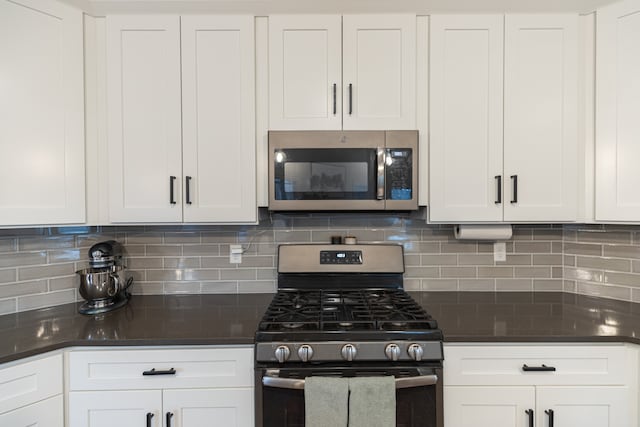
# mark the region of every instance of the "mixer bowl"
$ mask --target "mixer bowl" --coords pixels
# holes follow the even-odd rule
[[[124,284],[121,275],[124,271],[124,267],[117,266],[102,268],[88,268],[80,270],[76,272],[80,278],[79,293],[85,300],[90,301],[108,299],[115,297],[121,291]]]

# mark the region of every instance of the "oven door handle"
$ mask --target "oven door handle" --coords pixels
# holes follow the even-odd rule
[[[280,371],[276,370],[267,370],[265,375],[262,379],[262,385],[270,387],[297,390],[303,390],[305,387],[305,379],[282,378],[278,377]],[[438,376],[434,374],[429,375],[424,375],[411,377],[395,378],[395,385],[396,389],[400,389],[435,385],[438,381]]]

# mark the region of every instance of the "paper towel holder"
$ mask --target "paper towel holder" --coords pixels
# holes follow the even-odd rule
[[[512,228],[511,224],[460,224],[453,227],[454,235],[455,239],[460,240],[472,240],[495,241],[502,241],[509,240],[512,236]]]

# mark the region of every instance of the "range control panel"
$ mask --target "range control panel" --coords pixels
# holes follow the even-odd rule
[[[320,251],[320,264],[362,264],[363,260],[362,251],[358,250],[353,251]]]

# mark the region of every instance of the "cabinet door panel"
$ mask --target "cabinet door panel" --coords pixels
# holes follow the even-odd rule
[[[430,221],[502,221],[502,204],[495,203],[498,198],[496,176],[502,175],[503,59],[503,19],[501,15],[455,16],[435,16],[431,17],[430,87]]]
[[[640,73],[640,4],[637,0],[627,0],[599,9],[597,13],[596,48],[597,52],[596,61],[596,221],[640,221],[640,193],[637,186],[640,181],[640,171],[637,160],[640,156],[640,86],[637,82]]]
[[[255,166],[254,22],[251,16],[227,16],[223,17],[207,16],[182,17],[182,54],[183,150],[185,186],[184,221],[189,222],[221,221],[220,222],[256,221]],[[189,200],[186,199],[186,177],[190,177]]]
[[[163,392],[163,407],[165,413],[169,412],[173,414],[173,425],[181,427],[207,427],[211,425],[211,420],[216,420],[216,425],[231,427],[250,427],[254,426],[253,388],[243,388],[240,389],[169,390]]]
[[[416,103],[416,17],[408,15],[395,15],[373,16],[348,15],[343,18],[343,120],[344,130],[372,129],[416,129],[415,109]],[[348,89],[352,85],[351,99]]]
[[[107,67],[109,191],[110,222],[173,222],[182,220],[182,206],[180,191],[182,186],[181,131],[180,52],[179,16],[108,16],[107,21]],[[176,176],[173,186],[175,204],[170,203],[170,176]]]
[[[517,203],[510,203],[514,193],[514,180],[506,179],[504,213],[504,221],[569,221],[577,219],[577,61],[578,47],[576,15],[514,15],[505,17],[505,52],[504,169],[506,178],[517,175]]]
[[[625,387],[537,387],[537,415],[544,418],[538,423],[540,427],[548,425],[548,415],[544,412],[553,409],[554,425],[561,426],[602,427],[631,427],[630,414],[631,414],[629,398],[631,391]]]
[[[151,419],[151,427],[159,427],[163,425],[161,417],[162,391],[156,390],[154,391],[109,391],[73,392],[69,393],[69,412],[68,417],[69,427],[138,427],[145,426],[148,412],[154,415]]]
[[[534,408],[535,398],[535,387],[450,387],[444,386],[444,418],[447,427],[476,427],[481,426],[504,427],[527,427],[529,419],[526,410]]]
[[[55,1],[21,0],[14,1],[0,0],[0,133],[0,225],[81,223],[85,221],[84,124],[83,44],[82,12]]]
[[[269,28],[270,128],[274,130],[301,130],[306,129],[329,130],[339,130],[342,126],[342,115],[340,102],[342,90],[341,83],[341,16],[334,15],[299,16],[276,15],[269,18]]]
[[[64,409],[63,396],[59,395],[4,414],[0,415],[0,425],[12,427],[64,427]]]

